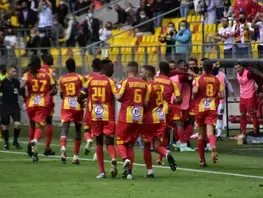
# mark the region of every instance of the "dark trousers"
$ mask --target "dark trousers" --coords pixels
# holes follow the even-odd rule
[[[224,59],[228,59],[232,58],[232,48],[225,50],[224,51]]]
[[[258,52],[258,58],[263,58],[263,46],[259,45],[257,46]]]

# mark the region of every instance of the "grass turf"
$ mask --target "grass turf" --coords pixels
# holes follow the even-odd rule
[[[219,164],[212,164],[210,154],[207,153],[208,168],[200,168],[198,164],[199,160],[197,152],[189,152],[185,153],[173,152],[179,167],[188,169],[180,169],[173,173],[168,167],[166,168],[158,167],[154,168],[156,178],[152,179],[144,179],[143,177],[146,173],[146,168],[142,166],[134,166],[133,174],[134,180],[125,180],[121,178],[121,165],[118,166],[119,170],[119,175],[113,180],[108,173],[108,178],[99,180],[94,178],[98,175],[97,162],[82,160],[79,166],[71,164],[71,158],[66,165],[61,164],[59,158],[44,157],[40,155],[40,162],[34,163],[26,155],[12,152],[24,152],[26,148],[26,143],[22,144],[24,150],[16,151],[11,145],[11,153],[0,152],[0,197],[10,198],[13,197],[38,197],[43,198],[47,197],[52,198],[61,197],[65,198],[78,197],[90,197],[95,198],[104,196],[109,198],[128,197],[175,197],[179,198],[228,197],[261,198],[263,195],[263,179],[251,178],[247,176],[238,177],[231,175],[221,175],[222,172],[259,176],[263,176],[263,171],[262,167],[263,161],[263,146],[236,145],[234,141],[226,140],[222,142],[218,142],[219,160]],[[60,147],[58,139],[59,127],[56,127],[54,131],[54,138],[52,148],[58,156]],[[136,146],[136,163],[143,164],[143,152]],[[68,156],[73,156],[73,142],[68,141]],[[87,156],[83,156],[83,149],[81,149],[80,158],[91,159],[95,150]],[[44,137],[38,148],[41,154],[44,149]],[[110,163],[105,163],[106,169],[109,173]],[[23,128],[22,136],[25,136],[26,128]],[[106,151],[105,153],[105,160],[109,159]],[[153,153],[153,162],[157,156]],[[197,172],[206,170],[215,172]],[[26,142],[26,138],[21,138],[21,140]],[[74,133],[70,133],[72,138]]]

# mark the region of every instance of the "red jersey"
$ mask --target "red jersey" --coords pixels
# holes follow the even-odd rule
[[[82,109],[80,105],[77,101],[77,97],[81,91],[85,84],[85,82],[84,77],[76,73],[69,73],[64,75],[59,79],[59,83],[60,92],[64,93],[63,94],[63,99],[61,107],[61,109],[70,110],[68,109],[76,110],[80,110]]]
[[[35,106],[45,107],[50,106],[51,98],[50,92],[51,86],[55,84],[55,82],[53,78],[47,73],[40,70],[36,77],[30,72],[25,73],[22,78],[22,79],[26,81],[26,85],[28,92],[28,96],[26,100],[26,107],[28,108],[37,107]]]
[[[163,98],[161,86],[157,83],[153,81],[149,81],[148,83],[148,87],[146,95],[146,100],[148,103],[148,104],[145,108],[144,112],[143,121],[144,124],[155,124],[160,123],[165,121],[165,115],[163,109]]]
[[[52,78],[53,76],[54,81],[55,80],[56,74],[55,69],[50,67],[51,66],[45,65],[41,65],[40,71],[48,73]]]
[[[198,87],[198,91],[197,96],[195,100],[195,112],[202,112],[212,110],[217,110],[218,102],[218,96],[220,91],[221,93],[224,89],[222,84],[218,79],[217,77],[211,74],[202,74],[202,75],[198,77],[193,81],[193,85],[194,87]]]
[[[133,77],[124,80],[120,82],[118,93],[122,96],[120,101],[121,105],[119,114],[118,121],[128,123],[142,123],[143,116],[144,110],[145,98],[147,90],[147,83],[140,79]]]
[[[169,78],[169,77],[162,75],[158,75],[160,76],[155,77],[154,81],[160,85],[162,90],[164,103],[164,108],[165,114],[168,114],[168,104],[171,104],[171,99],[173,95],[177,97],[180,96],[180,92],[178,87],[177,84],[170,79]]]
[[[85,80],[87,81],[91,78],[95,76],[97,76],[101,74],[98,72],[93,72],[85,76]]]
[[[86,82],[85,86],[82,90],[83,95],[84,94],[88,94],[89,99],[90,103],[89,110],[91,113],[91,120],[96,121],[111,121],[115,120],[115,106],[114,95],[117,91],[115,82],[110,78],[105,75],[98,75],[91,78]]]

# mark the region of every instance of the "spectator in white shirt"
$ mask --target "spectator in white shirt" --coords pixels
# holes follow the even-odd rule
[[[251,27],[251,23],[250,22],[246,22],[246,18],[244,13],[240,13],[239,16],[239,21],[238,23],[233,25],[231,33],[231,36],[233,36],[236,46],[236,58],[247,58],[251,57],[251,37],[254,33],[254,29]]]
[[[52,5],[50,1],[48,0],[44,0],[46,1],[41,1],[39,4],[39,9],[38,7],[39,15],[39,22],[38,27],[41,32],[43,30],[46,31],[48,30],[50,33],[50,29],[53,23],[52,9]]]
[[[219,30],[216,36],[214,36],[214,39],[219,41],[223,41],[224,43],[224,58],[232,58],[232,54],[233,44],[234,43],[233,39],[231,35],[231,27],[229,25],[229,21],[227,17],[223,17],[221,20],[222,27]]]
[[[104,42],[103,45],[108,45],[107,39],[108,40],[111,36],[112,38],[112,24],[111,22],[107,22],[107,23],[103,29],[102,27],[99,31],[99,37],[100,41],[103,41]]]
[[[8,29],[7,34],[4,39],[4,42],[7,50],[7,54],[8,64],[16,64],[17,60],[16,62],[15,48],[17,44],[17,38],[14,34],[12,30],[13,29]]]
[[[259,28],[259,32],[260,36],[259,34],[260,44],[257,46],[258,50],[258,58],[263,58],[263,13],[257,13],[256,17],[255,18],[252,22],[252,28]]]

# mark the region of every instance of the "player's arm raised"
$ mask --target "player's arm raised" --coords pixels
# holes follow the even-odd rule
[[[178,86],[174,81],[173,83],[173,87],[174,91],[173,94],[175,97],[173,101],[173,104],[181,104],[182,103],[182,99]]]
[[[121,81],[119,86],[118,87],[117,93],[113,95],[116,97],[114,98],[118,101],[121,101],[121,99],[126,89],[127,81],[128,80],[123,80],[125,81]]]

